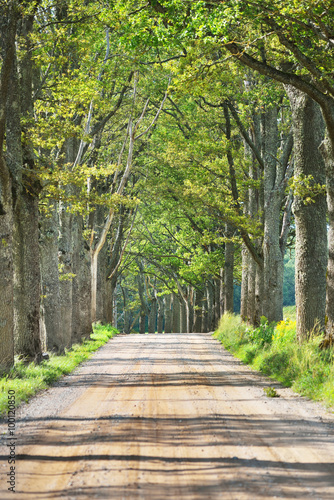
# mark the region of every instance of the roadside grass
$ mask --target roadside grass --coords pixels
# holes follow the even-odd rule
[[[290,387],[299,394],[323,402],[329,407],[334,406],[334,348],[320,349],[319,344],[322,338],[318,335],[311,336],[310,340],[300,345],[296,339],[295,307],[284,309],[284,320],[276,324],[268,324],[266,318],[262,317],[260,326],[254,329],[241,322],[240,316],[228,313],[222,317],[218,328],[214,335],[229,351],[246,364],[280,382],[286,387]]]
[[[8,391],[15,391],[15,407],[19,406],[20,403],[28,401],[31,397],[41,390],[45,389],[64,375],[71,373],[78,364],[87,359],[100,347],[119,332],[113,327],[109,325],[105,325],[95,324],[90,339],[86,339],[80,344],[74,344],[69,350],[65,350],[65,354],[59,356],[51,354],[49,360],[44,361],[38,365],[31,363],[27,365],[22,361],[17,361],[9,374],[0,379],[0,416],[5,416],[7,412]]]

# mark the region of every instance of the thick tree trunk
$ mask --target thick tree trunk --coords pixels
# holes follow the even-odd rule
[[[150,310],[148,320],[148,333],[155,333],[156,331],[157,310],[157,302],[156,293],[154,289],[153,294],[154,294],[151,298]]]
[[[0,91],[0,294],[1,298],[0,315],[0,375],[9,371],[14,363],[14,313],[13,290],[14,286],[13,277],[13,217],[12,180],[9,168],[3,156],[3,147],[6,125],[6,105],[10,88],[17,96],[17,92],[11,83],[11,74],[16,73],[13,63],[16,59],[15,52],[15,45],[17,14],[15,6],[12,2],[5,5],[3,2],[0,6],[0,26],[1,38],[0,42],[1,56]],[[19,108],[19,99],[10,99],[9,114],[15,109],[15,105]],[[20,142],[20,133],[16,138]]]
[[[306,340],[315,327],[324,328],[325,320],[326,287],[327,245],[326,210],[326,200],[324,195],[318,195],[313,199],[313,203],[305,204],[303,199],[296,195],[293,206],[296,228],[296,298],[297,320],[297,336],[300,341]],[[316,183],[325,184],[325,166],[319,150],[319,146],[323,139],[324,127],[319,107],[311,98],[291,87],[287,87],[293,117],[295,172],[296,177],[312,175]]]
[[[145,311],[141,310],[141,312],[139,322],[139,333],[141,334],[145,334],[146,330],[146,321],[147,315],[146,317]]]
[[[40,320],[40,306],[41,284],[40,268],[39,241],[38,199],[34,196],[24,190],[21,194],[17,202],[14,214],[14,325],[15,352],[28,360],[39,360],[41,357]]]
[[[2,155],[2,151],[0,151],[0,293],[1,297],[0,318],[0,375],[9,371],[14,363],[14,335],[13,337],[14,323],[13,294],[13,234],[12,189],[10,175]]]
[[[328,204],[328,221],[329,225],[328,238],[328,255],[327,276],[326,299],[326,317],[325,326],[326,336],[332,345],[334,342],[334,173],[334,151],[330,141],[327,136],[321,145],[321,151],[325,162],[326,172],[327,206]]]
[[[278,174],[277,162],[278,143],[277,108],[273,107],[264,114],[262,122],[263,155],[264,163],[264,236],[263,247],[264,267],[263,271],[264,301],[264,311],[269,323],[283,320],[283,273],[284,269],[283,260],[284,256],[280,247],[280,212],[284,195],[282,180]]]
[[[46,349],[58,353],[63,352],[65,346],[60,321],[60,294],[59,281],[58,258],[58,233],[59,229],[56,203],[54,202],[49,204],[49,212],[41,218],[40,235],[41,274],[42,282],[42,304],[41,331],[45,331]]]

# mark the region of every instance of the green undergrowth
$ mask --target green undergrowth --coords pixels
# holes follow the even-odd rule
[[[284,320],[276,324],[268,324],[266,318],[262,317],[260,326],[255,329],[242,322],[240,316],[228,313],[223,316],[217,330],[214,335],[229,351],[242,361],[257,370],[281,382],[284,386],[289,387],[300,394],[315,400],[322,401],[328,406],[334,406],[334,349],[320,349],[319,344],[322,337],[318,336],[311,336],[310,340],[301,344],[297,341],[296,336],[295,308],[285,308]]]
[[[25,364],[23,361],[17,361],[9,374],[0,379],[0,416],[6,415],[7,411],[8,394],[14,394],[7,391],[15,391],[15,406],[17,406],[22,402],[26,401],[38,392],[46,388],[63,376],[72,372],[77,365],[86,360],[100,347],[119,332],[113,326],[96,324],[89,339],[85,339],[81,344],[74,344],[69,350],[65,350],[64,355],[58,355],[51,354],[49,360],[44,361],[38,365],[34,363]]]

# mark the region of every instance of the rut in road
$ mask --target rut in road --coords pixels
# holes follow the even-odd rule
[[[264,396],[264,387],[272,386],[273,382],[247,368],[235,359],[207,334],[117,335],[76,372],[36,399],[22,411],[22,419],[17,431],[19,439],[17,447],[16,498],[21,499],[140,499],[154,500],[175,499],[193,500],[204,499],[257,499],[278,498],[301,499],[334,499],[334,418],[318,405],[304,400],[287,389],[278,389],[281,398],[271,399]],[[11,492],[6,491],[5,475],[8,470],[6,447],[2,446],[0,499],[15,498]]]

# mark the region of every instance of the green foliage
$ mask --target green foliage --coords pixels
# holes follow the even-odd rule
[[[279,397],[279,395],[274,387],[267,387],[263,389],[265,390],[264,391],[267,396],[268,397],[272,398]]]
[[[334,406],[334,348],[323,350],[319,348],[321,336],[314,336],[302,344],[297,341],[296,336],[295,308],[286,308],[285,312],[288,317],[274,326],[269,327],[263,318],[263,324],[257,330],[255,334],[246,325],[242,323],[239,316],[228,314],[224,315],[214,336],[228,349],[240,359],[254,368],[279,381],[301,394],[316,400],[324,401],[327,406]],[[273,331],[271,342],[264,342],[263,338],[268,335],[269,330]]]
[[[0,400],[0,415],[5,416],[7,409],[7,396],[9,390],[15,390],[15,402],[17,406],[24,401],[28,401],[31,396],[44,389],[56,381],[64,375],[71,373],[78,364],[87,359],[100,347],[119,332],[109,325],[102,325],[96,324],[90,338],[85,340],[80,344],[75,345],[63,355],[58,356],[51,354],[49,360],[43,362],[39,365],[32,363],[26,364],[22,361],[18,361],[8,375],[0,379],[0,387],[1,391]]]
[[[275,323],[271,323],[269,324],[266,317],[262,316],[260,320],[260,326],[257,328],[248,330],[248,337],[252,343],[257,344],[262,347],[266,345],[270,345],[272,341],[275,327]]]
[[[326,196],[326,186],[315,182],[312,175],[301,175],[299,176],[293,176],[289,183],[289,188],[293,190],[294,195],[299,197],[303,202],[306,205],[314,203],[317,196]]]

